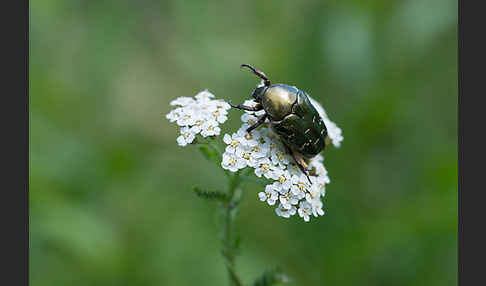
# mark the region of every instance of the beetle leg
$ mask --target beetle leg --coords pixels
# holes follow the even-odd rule
[[[260,104],[258,104],[255,106],[254,107],[242,105],[234,105],[230,102],[229,101],[229,105],[234,108],[242,110],[251,111],[259,111],[263,109],[263,106]]]
[[[308,172],[308,171],[303,165],[296,157],[294,153],[291,148],[284,144],[287,149],[288,152],[290,153],[296,164],[299,168],[306,176],[310,184],[312,184],[312,183],[309,177]]]
[[[247,129],[246,131],[249,133],[253,130],[259,126],[264,123],[267,117],[267,114],[264,114],[256,123],[248,128]]]

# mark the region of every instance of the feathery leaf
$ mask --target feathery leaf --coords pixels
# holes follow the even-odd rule
[[[199,187],[194,185],[193,190],[197,196],[207,200],[213,200],[223,202],[228,202],[230,199],[228,195],[224,193],[216,191],[207,191],[203,190]]]

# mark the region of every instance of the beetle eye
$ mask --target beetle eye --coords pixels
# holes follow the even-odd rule
[[[254,89],[251,96],[255,99],[258,100],[260,97],[261,99],[262,92],[263,94],[264,87],[259,87]]]

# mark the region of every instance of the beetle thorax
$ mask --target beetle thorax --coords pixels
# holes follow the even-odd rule
[[[267,88],[261,100],[261,102],[265,111],[270,117],[272,120],[277,121],[281,120],[292,112],[292,105],[297,101],[297,96],[296,92],[294,92],[292,87],[284,85],[274,85]]]

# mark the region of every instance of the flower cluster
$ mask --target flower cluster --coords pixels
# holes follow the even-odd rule
[[[313,158],[309,163],[309,172],[311,183],[294,162],[292,157],[288,153],[276,134],[268,126],[268,121],[261,127],[249,133],[245,130],[257,122],[259,116],[263,115],[265,111],[252,112],[247,111],[240,117],[243,123],[239,130],[231,135],[225,134],[223,140],[227,145],[222,158],[221,167],[234,172],[247,167],[253,168],[256,176],[266,178],[269,182],[264,191],[258,194],[259,199],[267,203],[271,206],[276,206],[275,210],[277,215],[286,218],[297,214],[308,222],[312,215],[316,217],[324,215],[323,206],[321,199],[325,194],[325,187],[330,181],[323,163],[323,157],[319,155]],[[329,139],[335,146],[339,146],[342,140],[341,131],[333,122],[329,120],[322,107],[313,100],[314,104],[325,121],[326,126],[331,126],[332,132],[329,132]],[[243,105],[254,106],[255,102],[248,99]]]
[[[204,137],[212,136],[216,136],[220,134],[219,124],[224,123],[227,119],[227,110],[231,108],[230,105],[222,100],[215,100],[213,94],[206,90],[198,93],[194,98],[190,97],[180,97],[172,101],[170,105],[179,107],[169,112],[166,117],[170,122],[174,122],[181,127],[180,131],[180,135],[177,139],[177,143],[182,146],[192,143],[198,134]]]
[[[312,215],[316,217],[324,215],[323,206],[321,199],[325,194],[325,187],[330,181],[323,163],[324,159],[320,154],[308,162],[309,172],[309,179],[298,167],[279,138],[269,126],[268,120],[260,127],[248,133],[247,128],[255,124],[266,111],[262,110],[256,112],[246,111],[242,114],[241,119],[243,123],[239,129],[231,135],[225,133],[223,140],[226,145],[222,158],[221,165],[224,169],[234,172],[247,167],[253,168],[254,174],[258,177],[265,179],[268,183],[263,191],[258,194],[259,199],[271,206],[275,206],[276,215],[287,218],[297,214],[307,222]],[[180,146],[185,146],[192,143],[198,134],[204,137],[221,135],[219,125],[227,120],[228,110],[232,107],[223,100],[213,99],[214,95],[206,90],[199,93],[194,97],[180,97],[174,100],[170,104],[177,107],[165,116],[170,122],[174,122],[181,127],[177,141]],[[319,113],[327,127],[328,135],[327,142],[339,147],[343,138],[341,129],[329,119],[322,106],[310,97],[311,102]],[[246,100],[243,105],[253,106],[257,103],[252,100]]]

